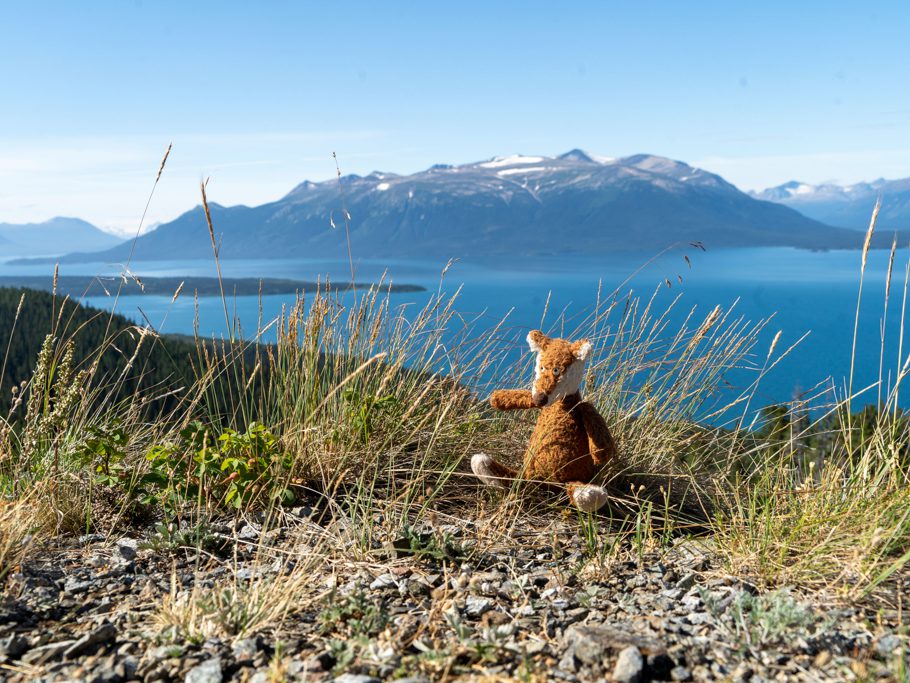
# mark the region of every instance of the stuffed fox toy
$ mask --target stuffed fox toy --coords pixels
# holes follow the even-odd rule
[[[514,470],[481,453],[474,455],[470,464],[474,473],[486,485],[506,487],[518,477],[549,489],[566,491],[571,503],[583,511],[593,512],[607,503],[607,493],[604,488],[590,483],[601,468],[616,456],[616,447],[606,423],[593,405],[582,400],[580,390],[586,361],[592,349],[590,342],[583,340],[574,342],[548,337],[536,329],[526,337],[531,350],[536,353],[535,377],[532,390],[496,390],[491,397],[491,406],[498,410],[540,409],[540,413],[524,457],[521,472]]]

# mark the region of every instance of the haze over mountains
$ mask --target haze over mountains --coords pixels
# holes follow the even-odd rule
[[[643,154],[617,159],[596,158],[577,149],[557,157],[515,155],[457,166],[439,165],[411,175],[377,172],[364,177],[353,175],[321,182],[305,181],[279,200],[256,207],[209,204],[222,258],[346,257],[345,214],[349,216],[351,243],[357,257],[442,259],[582,253],[603,254],[619,251],[655,252],[674,243],[698,241],[710,247],[788,246],[815,249],[856,248],[861,243],[855,232],[813,220],[782,204],[749,196],[715,174],[667,158]],[[137,239],[133,260],[163,260],[211,258],[212,249],[203,211],[199,206]],[[60,261],[125,261],[131,246],[126,243],[95,253],[72,253]],[[79,252],[94,251],[81,244]]]
[[[867,230],[876,200],[881,196],[882,204],[876,225],[879,230],[910,230],[910,178],[897,180],[879,179],[868,183],[864,182],[845,186],[833,184],[814,185],[793,181],[752,194],[759,199],[776,202],[794,209],[813,219],[832,225],[858,230]]]
[[[122,239],[103,231],[87,222],[77,218],[56,217],[41,223],[18,224],[0,223],[0,258],[54,255],[76,251],[90,251],[107,249],[121,243]]]

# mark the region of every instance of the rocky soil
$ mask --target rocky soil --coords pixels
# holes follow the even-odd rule
[[[374,541],[371,554],[348,553],[341,535],[325,559],[314,562],[317,553],[326,553],[308,509],[297,509],[269,532],[253,520],[208,525],[202,533],[169,534],[151,529],[128,537],[81,536],[36,546],[21,569],[7,578],[0,614],[0,678],[11,681],[186,681],[194,683],[290,681],[335,681],[349,683],[398,680],[679,681],[902,680],[908,658],[901,606],[852,606],[789,590],[761,591],[748,582],[724,574],[702,542],[686,539],[658,552],[640,552],[630,544],[605,550],[588,547],[571,518],[505,535],[488,543],[472,522],[426,526],[403,537]],[[250,586],[280,586],[297,576],[305,564],[305,594],[286,615],[250,628]],[[213,614],[201,632],[164,628],[160,616],[163,603],[169,600]],[[227,586],[234,590],[221,600],[174,601],[195,586],[203,597]]]

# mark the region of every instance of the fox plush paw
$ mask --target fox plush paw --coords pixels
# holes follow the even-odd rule
[[[595,512],[605,505],[608,499],[608,494],[602,487],[593,485],[585,485],[576,487],[572,491],[572,496],[573,502],[578,509],[584,512]]]

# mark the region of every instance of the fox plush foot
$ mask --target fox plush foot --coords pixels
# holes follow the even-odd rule
[[[608,494],[602,487],[594,485],[578,485],[569,488],[569,495],[572,503],[580,510],[584,512],[595,512],[605,505],[608,499]]]

